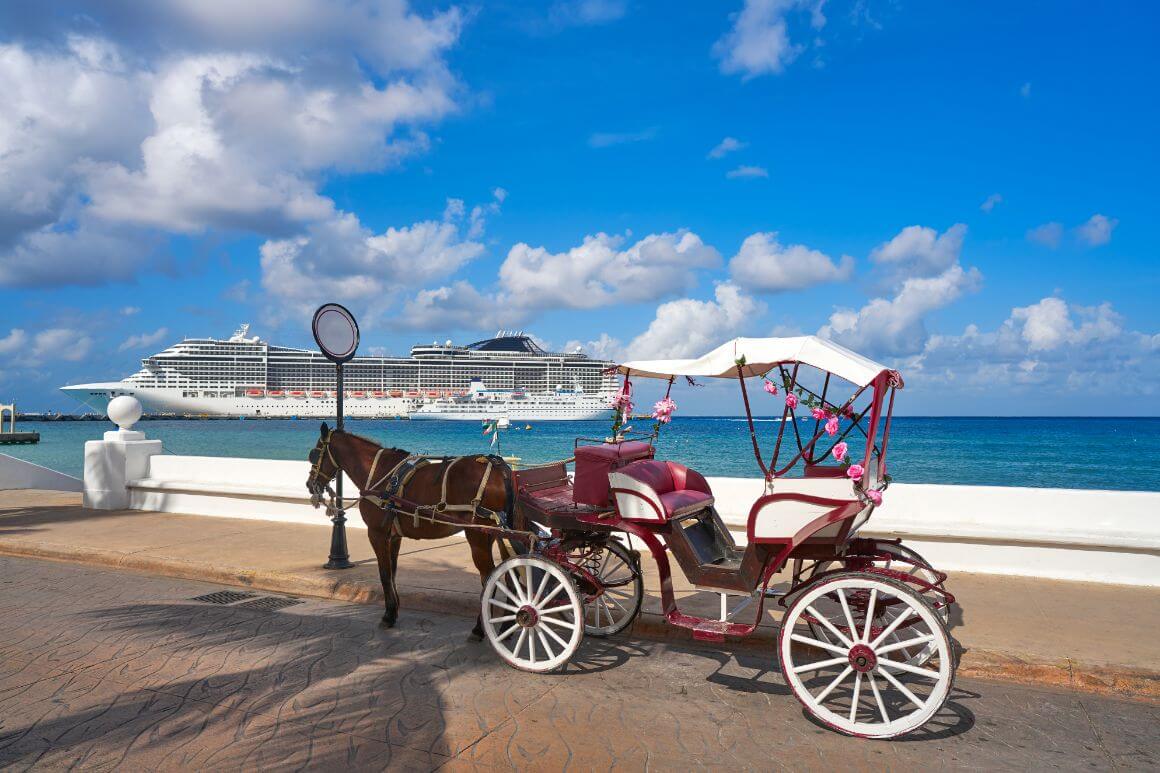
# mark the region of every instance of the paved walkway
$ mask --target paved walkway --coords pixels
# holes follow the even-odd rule
[[[79,495],[58,492],[0,491],[0,553],[42,557],[135,569],[168,576],[214,581],[274,591],[361,602],[378,602],[382,599],[372,552],[363,530],[349,530],[354,569],[338,572],[320,569],[328,550],[330,529],[320,512],[320,526],[249,520],[138,512],[87,511],[79,506]],[[1160,699],[1160,650],[1156,638],[1160,609],[1160,590],[1156,589],[956,573],[947,584],[960,601],[952,616],[953,634],[964,648],[959,674]],[[401,620],[420,609],[476,616],[480,583],[462,538],[430,542],[404,541],[398,584],[402,599]],[[666,626],[660,616],[658,581],[647,559],[645,611],[630,638],[687,642],[688,632]],[[713,615],[718,603],[717,595],[696,592],[677,577],[681,606]],[[760,636],[726,646],[733,650],[756,648],[771,652],[777,607],[766,614]]]
[[[461,617],[413,610],[391,632],[378,629],[378,611],[368,606],[314,599],[273,610],[269,593],[220,605],[197,600],[224,587],[195,581],[129,575],[113,569],[0,556],[0,768],[113,770],[238,769],[520,769],[799,770],[805,768],[1027,770],[1155,769],[1160,762],[1160,708],[1132,701],[1053,689],[959,678],[947,706],[925,729],[894,743],[842,737],[807,720],[765,652],[729,653],[654,641],[588,639],[564,673],[538,677],[508,668],[484,645],[464,641],[471,622]]]

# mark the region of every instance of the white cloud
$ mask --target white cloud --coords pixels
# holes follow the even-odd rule
[[[1025,99],[1029,98],[1031,94],[1032,84],[1029,82],[1024,82],[1020,88],[1020,95]]]
[[[1063,231],[1063,227],[1061,223],[1052,221],[1028,230],[1026,236],[1027,240],[1053,249],[1058,247],[1062,241]]]
[[[505,306],[494,297],[482,293],[466,281],[458,281],[449,286],[422,290],[405,302],[401,313],[396,316],[395,325],[399,327],[422,330],[481,330],[492,329],[518,323],[527,317],[527,312],[521,309]]]
[[[728,74],[741,74],[745,80],[769,73],[778,74],[802,52],[802,46],[791,43],[785,18],[788,11],[801,4],[796,0],[745,0],[742,10],[734,15],[732,28],[713,45],[713,54],[720,60],[719,65],[722,72]]]
[[[908,275],[930,276],[944,271],[959,261],[967,226],[960,223],[952,226],[940,235],[935,229],[916,225],[903,228],[895,237],[874,249],[870,255],[871,261],[896,267]]]
[[[0,355],[10,355],[20,353],[24,348],[28,341],[28,337],[26,333],[23,329],[16,328],[10,330],[9,334],[3,338],[0,338]]]
[[[126,351],[154,346],[164,340],[168,333],[168,329],[164,326],[151,333],[144,333],[132,335],[123,341],[118,347],[118,351]]]
[[[179,0],[124,6],[116,1],[67,13],[52,4],[32,4],[8,20],[8,43],[0,45],[0,91],[6,98],[0,117],[0,285],[94,284],[131,278],[154,259],[153,245],[163,234],[245,230],[281,239],[336,215],[334,203],[318,191],[327,173],[381,170],[428,146],[424,128],[456,109],[459,86],[443,57],[457,40],[463,17],[457,8],[424,16],[413,13],[405,0],[351,0],[336,6],[322,0],[259,0],[237,3]],[[60,41],[61,27],[86,30]]]
[[[976,269],[964,270],[961,265],[956,264],[939,275],[932,277],[914,277],[904,280],[893,298],[875,298],[859,309],[838,309],[830,317],[828,323],[819,330],[819,335],[836,340],[856,350],[870,355],[904,356],[920,352],[928,338],[925,320],[928,314],[953,302],[965,293],[976,290],[981,282],[981,276]]]
[[[719,159],[732,152],[743,149],[749,144],[733,137],[727,136],[719,143],[711,149],[707,155],[708,159]]]
[[[720,253],[691,231],[681,230],[673,233],[651,234],[625,247],[625,237],[601,233],[586,237],[581,244],[561,253],[553,253],[544,248],[518,243],[511,248],[499,271],[500,303],[524,309],[545,308],[594,308],[620,303],[631,303],[652,300],[689,289],[694,284],[694,270],[718,267],[721,262]]]
[[[1110,242],[1114,228],[1118,225],[1119,220],[1100,214],[1094,214],[1090,219],[1076,228],[1076,233],[1080,240],[1090,246],[1100,246]]]
[[[617,145],[649,141],[654,140],[658,132],[658,127],[650,127],[639,131],[614,133],[608,132],[599,132],[591,134],[588,140],[589,147],[599,149]]]
[[[762,166],[745,165],[741,165],[725,173],[728,179],[739,179],[768,178],[769,174],[768,170]]]
[[[745,239],[738,253],[730,260],[729,269],[734,281],[747,289],[771,292],[799,289],[827,282],[844,281],[850,278],[854,269],[854,259],[846,254],[836,263],[824,253],[799,244],[784,246],[778,242],[776,232],[753,234]]]
[[[137,314],[141,311],[140,307],[132,306],[126,306],[121,309],[119,313],[123,316],[132,316]]]
[[[620,340],[612,337],[606,333],[601,333],[597,339],[588,341],[570,340],[564,345],[564,351],[571,352],[579,348],[589,356],[595,359],[623,362],[627,357],[625,348]]]
[[[51,328],[36,333],[27,352],[26,363],[35,365],[48,361],[62,360],[73,362],[84,359],[92,350],[94,341],[92,337],[80,330],[69,328]]]
[[[556,27],[593,25],[602,24],[621,19],[627,12],[627,0],[558,0],[552,6],[549,12],[549,22]]]
[[[995,207],[1003,201],[1002,195],[998,193],[993,193],[986,198],[980,206],[980,210],[984,212],[989,213],[993,211]]]
[[[655,317],[645,332],[633,339],[626,349],[628,359],[675,358],[700,355],[725,340],[742,332],[755,316],[765,313],[764,304],[750,296],[734,284],[725,281],[716,285],[713,300],[704,301],[685,298],[664,303],[657,308]]]

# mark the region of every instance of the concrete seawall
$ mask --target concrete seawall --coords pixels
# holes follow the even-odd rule
[[[949,570],[1160,587],[1160,492],[1132,492],[912,484],[895,484],[886,493],[884,502],[863,529],[862,534],[902,538],[939,567]],[[310,506],[304,485],[310,468],[306,462],[164,455],[151,456],[145,476],[127,481],[130,509],[316,524],[324,515]],[[750,504],[764,490],[761,479],[709,478],[722,518],[742,542]],[[356,515],[348,521],[354,529],[363,526]],[[357,492],[357,486],[348,479],[346,491]]]

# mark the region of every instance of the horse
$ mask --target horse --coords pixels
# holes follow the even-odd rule
[[[320,437],[309,456],[312,467],[306,484],[313,506],[318,509],[325,494],[335,495],[329,486],[339,469],[360,485],[358,508],[377,559],[386,608],[380,626],[391,629],[397,622],[400,601],[396,585],[398,555],[403,537],[419,540],[442,539],[464,530],[472,558],[483,585],[495,567],[491,546],[498,541],[503,557],[508,553],[502,539],[501,514],[514,518],[511,468],[497,456],[417,457],[402,449],[381,446],[372,440],[338,429],[330,430],[325,422],[320,426]],[[482,620],[478,617],[470,637],[477,641],[483,638]]]

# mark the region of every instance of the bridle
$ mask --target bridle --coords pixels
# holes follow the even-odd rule
[[[308,458],[312,465],[306,485],[310,494],[311,505],[316,509],[321,505],[324,495],[329,495],[327,506],[328,516],[332,510],[337,510],[336,503],[337,495],[331,485],[334,478],[339,472],[340,468],[332,453],[330,446],[331,440],[334,430],[329,430],[325,436],[320,438],[315,447],[310,453]],[[322,472],[322,463],[324,458],[329,460],[333,470],[329,474]]]

